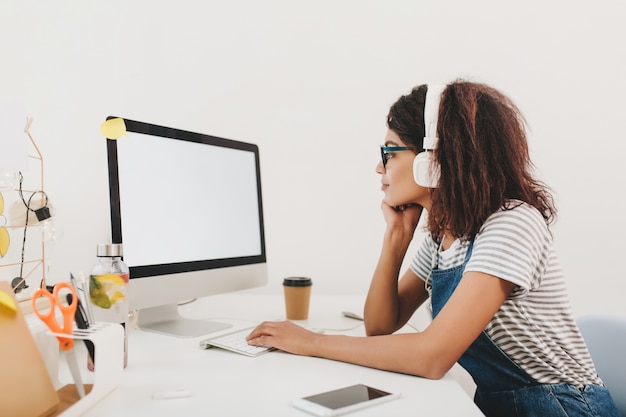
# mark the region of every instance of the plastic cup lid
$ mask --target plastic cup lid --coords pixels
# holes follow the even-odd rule
[[[312,282],[311,278],[305,277],[288,277],[283,279],[283,285],[285,286],[302,287],[307,286],[311,286]]]

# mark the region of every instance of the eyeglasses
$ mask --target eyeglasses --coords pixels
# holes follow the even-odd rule
[[[412,147],[400,146],[387,146],[381,145],[380,148],[381,152],[381,156],[383,167],[387,168],[386,167],[387,161],[395,155],[394,153],[399,151],[414,150],[416,149]]]

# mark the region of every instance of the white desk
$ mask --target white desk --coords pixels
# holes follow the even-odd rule
[[[129,363],[120,386],[87,412],[87,416],[117,417],[128,416],[221,416],[308,416],[305,412],[293,408],[290,404],[291,399],[358,383],[363,383],[388,391],[402,393],[399,399],[351,414],[360,417],[388,415],[393,416],[408,415],[469,417],[482,415],[457,382],[450,375],[436,381],[317,358],[298,356],[276,351],[255,358],[251,358],[215,348],[207,350],[199,349],[198,342],[205,337],[187,339],[170,337],[138,330],[131,330],[129,334]],[[206,298],[181,308],[181,313],[186,316],[208,318],[232,323],[237,328],[247,327],[259,321],[284,317],[282,296],[239,293]],[[343,296],[322,296],[313,294],[308,325],[320,329],[353,329],[345,333],[364,334],[360,322],[342,317],[341,311],[350,310],[358,313],[362,311],[363,297]],[[181,399],[153,400],[151,394],[167,389],[181,389],[192,391],[193,397]]]

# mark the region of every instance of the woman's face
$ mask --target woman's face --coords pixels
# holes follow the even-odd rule
[[[381,159],[378,164],[375,171],[381,175],[381,188],[385,195],[383,201],[392,207],[396,207],[409,204],[418,204],[426,208],[430,207],[430,195],[428,189],[420,186],[414,181],[413,174],[413,161],[415,157],[415,152],[409,149],[388,153],[389,157],[384,167]],[[388,129],[385,139],[384,146],[391,147],[406,147],[410,145],[403,142],[394,131]]]

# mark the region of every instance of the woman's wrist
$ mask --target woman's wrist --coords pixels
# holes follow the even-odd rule
[[[383,246],[386,246],[393,250],[395,253],[402,252],[402,257],[403,257],[413,237],[414,231],[408,233],[404,228],[400,227],[393,227],[391,228],[387,228],[384,235]]]
[[[311,349],[307,354],[307,356],[319,357],[323,357],[322,350],[323,338],[327,337],[326,336],[326,335],[319,333],[314,333],[313,339],[309,345],[310,349]]]

